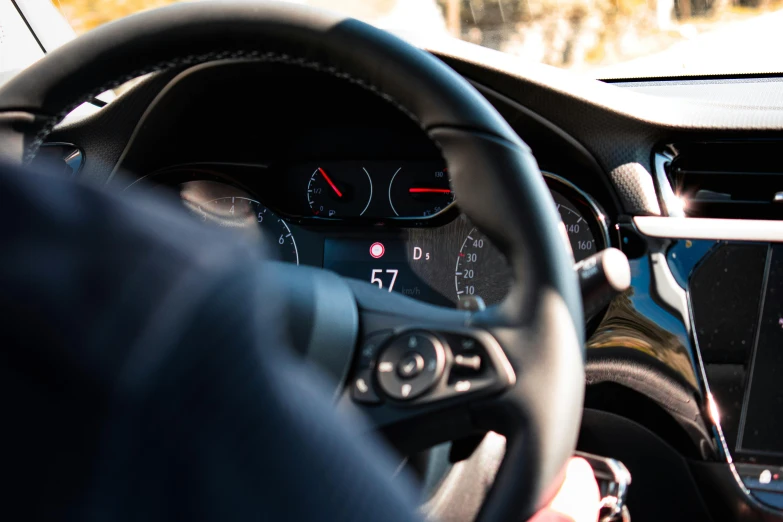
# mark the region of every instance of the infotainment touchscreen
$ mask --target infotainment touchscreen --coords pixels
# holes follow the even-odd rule
[[[750,370],[737,446],[737,451],[783,455],[783,244],[776,244],[771,247],[767,260],[760,311],[760,316]]]

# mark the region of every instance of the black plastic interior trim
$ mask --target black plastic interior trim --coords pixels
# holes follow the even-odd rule
[[[653,432],[673,448],[680,454],[689,458],[702,459],[699,450],[682,426],[675,420],[674,416],[658,403],[643,393],[621,384],[610,382],[605,382],[598,384],[588,385],[586,389],[585,402],[585,408],[600,410],[620,416],[630,421],[635,422]]]
[[[628,492],[627,503],[633,522],[713,522],[707,507],[710,497],[701,492],[690,472],[685,458],[674,448],[650,429],[619,415],[587,407],[584,412],[577,450],[617,459],[624,463],[632,474],[632,483]]]
[[[503,103],[516,111],[520,115],[525,117],[546,128],[565,142],[589,164],[593,173],[602,183],[612,200],[613,208],[618,209],[622,207],[617,196],[615,188],[595,157],[578,139],[567,132],[563,129],[535,111],[522,105],[508,96],[499,92],[483,83],[468,78],[471,84],[479,90],[498,110],[505,117],[505,113],[497,102]],[[512,120],[508,122],[518,134],[523,135],[522,130],[518,128]]]

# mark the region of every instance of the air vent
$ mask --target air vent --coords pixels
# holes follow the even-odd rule
[[[761,219],[783,219],[783,141],[747,141],[680,144],[676,145],[677,155],[667,167],[667,174],[676,195],[682,197],[685,204],[685,215],[693,217],[707,217]]]
[[[83,154],[79,148],[74,145],[65,143],[47,143],[42,145],[32,162],[31,167],[40,171],[52,174],[58,174],[65,177],[74,177],[82,167],[84,158]]]

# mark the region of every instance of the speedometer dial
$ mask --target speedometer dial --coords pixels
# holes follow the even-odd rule
[[[490,305],[500,302],[505,296],[508,290],[512,276],[511,269],[505,259],[482,233],[473,227],[465,238],[461,245],[456,264],[455,275],[455,286],[458,299],[473,296],[481,297],[486,304]]]
[[[457,299],[461,300],[468,296],[479,296],[488,305],[500,302],[506,295],[511,285],[513,274],[504,257],[479,230],[472,228],[461,243],[456,262],[454,282]],[[603,215],[594,204],[589,203],[585,195],[565,182],[550,175],[550,190],[566,229],[575,260],[578,262],[606,247],[608,243]],[[553,185],[572,195],[573,200],[554,188]]]
[[[551,192],[556,204],[562,220],[565,225],[576,263],[582,260],[597,252],[598,248],[594,234],[587,220],[576,210],[571,202],[557,191],[551,189]]]

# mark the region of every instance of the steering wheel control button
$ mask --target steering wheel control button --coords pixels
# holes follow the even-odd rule
[[[446,352],[440,340],[431,333],[419,331],[403,333],[388,343],[379,356],[376,371],[376,377],[380,390],[390,398],[402,401],[412,400],[421,396],[433,387],[443,375],[446,362]]]
[[[377,404],[381,402],[380,398],[373,388],[372,381],[372,371],[369,369],[360,369],[354,380],[351,393],[352,399],[356,402],[367,404]]]
[[[361,394],[365,394],[368,393],[369,389],[369,384],[367,380],[363,378],[358,378],[356,381],[356,387],[357,391]]]
[[[463,355],[459,354],[454,357],[454,365],[457,367],[472,371],[477,372],[481,369],[482,363],[480,355]]]
[[[466,337],[462,337],[459,341],[458,345],[460,349],[468,352],[472,350],[476,347],[476,340],[472,338]]]
[[[421,354],[415,352],[411,352],[400,361],[397,367],[397,372],[400,378],[405,379],[412,379],[422,372],[425,366],[425,361]]]
[[[515,375],[496,340],[487,332],[474,330],[461,332],[438,331],[439,338],[443,339],[449,357],[444,371],[445,377],[444,382],[433,390],[425,399],[430,400],[439,400],[482,392],[499,391],[514,383]]]
[[[454,386],[454,390],[459,393],[461,393],[469,391],[471,387],[471,381],[467,380],[460,380],[462,381],[457,381]]]
[[[445,338],[451,349],[453,357],[449,373],[449,384],[453,385],[457,381],[465,379],[472,379],[489,374],[491,369],[488,365],[489,358],[486,348],[479,340],[472,336],[457,334],[446,334]],[[466,386],[461,384],[460,389]]]
[[[392,330],[382,330],[384,331],[375,332],[366,337],[363,343],[360,351],[359,368],[364,369],[372,368],[374,363],[376,360],[381,347],[388,340],[392,333]]]

